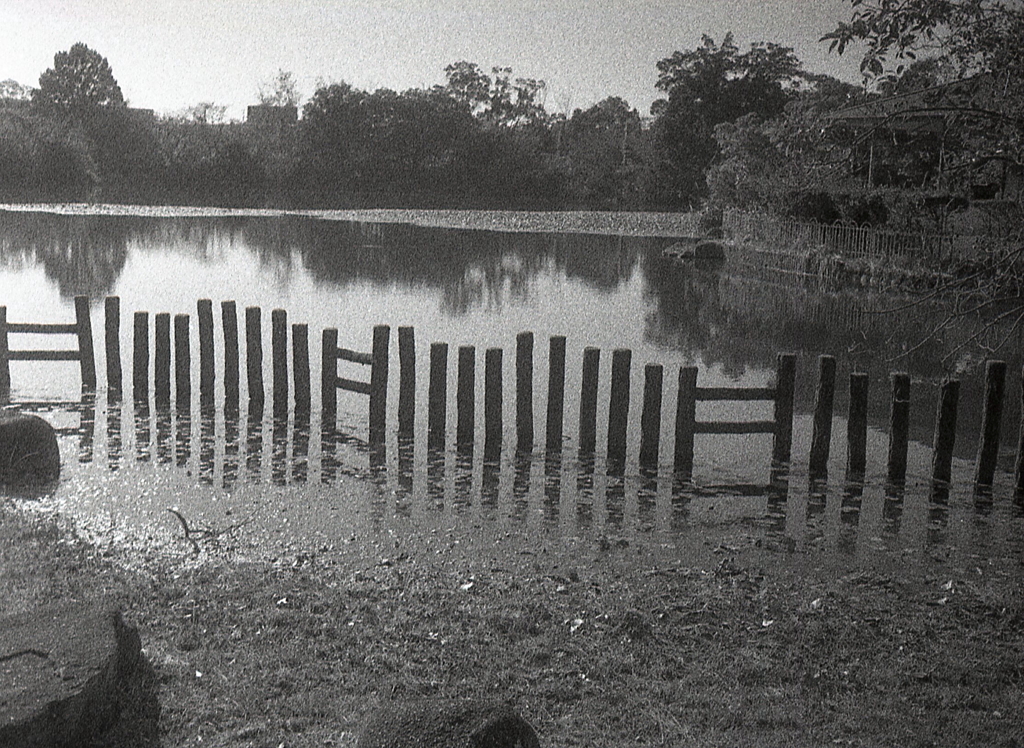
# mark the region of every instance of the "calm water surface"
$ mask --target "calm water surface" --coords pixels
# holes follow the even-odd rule
[[[817,290],[784,273],[734,263],[712,269],[678,266],[660,257],[670,239],[461,231],[287,217],[173,218],[70,216],[0,212],[0,295],[10,321],[70,322],[77,293],[92,297],[94,335],[101,350],[104,295],[120,296],[125,382],[130,383],[131,313],[192,314],[193,401],[185,407],[97,400],[46,408],[46,416],[62,428],[63,478],[54,490],[19,501],[62,510],[96,537],[188,550],[172,507],[196,527],[222,533],[204,542],[263,554],[369,541],[382,553],[403,543],[432,542],[529,553],[628,554],[665,564],[739,555],[839,567],[897,564],[925,569],[1020,564],[1024,523],[1009,490],[1019,411],[1015,397],[1006,415],[1000,473],[991,496],[970,491],[981,399],[981,374],[965,371],[953,489],[938,496],[928,486],[935,385],[947,371],[972,363],[964,354],[948,355],[971,330],[954,331],[945,339],[916,349],[929,316],[875,314],[893,303],[861,292]],[[218,306],[223,299],[264,310],[265,382],[271,382],[269,311],[287,309],[289,322],[309,324],[314,402],[312,417],[274,422],[269,399],[263,414],[245,407],[237,414],[199,408],[196,300],[214,300],[218,361],[223,347]],[[799,354],[793,462],[786,474],[771,472],[769,436],[697,436],[693,482],[681,483],[671,475],[676,372],[681,365],[698,365],[701,386],[769,386],[779,351]],[[340,392],[337,425],[319,423],[320,330],[337,327],[341,346],[368,351],[374,324],[392,325],[392,368],[388,440],[383,453],[366,448],[366,398]],[[805,471],[818,354],[835,354],[840,362],[836,414],[845,414],[846,376],[861,369],[872,375],[868,473],[864,484],[844,482],[845,418],[835,416],[828,481],[811,485]],[[603,456],[609,389],[601,384],[597,457],[579,457],[576,439],[582,352],[587,345],[602,349],[601,379],[607,382],[613,348],[632,350],[629,444],[626,465],[608,465]],[[454,448],[457,347],[475,346],[477,414],[482,415],[484,349],[504,348],[504,442],[500,459],[484,461],[482,424],[477,424],[476,452]],[[884,487],[889,371],[908,369],[914,378],[909,481],[900,492]],[[79,400],[79,379],[75,364],[12,363],[13,402]],[[535,333],[534,450],[515,452],[515,336],[523,330]],[[666,373],[659,469],[641,469],[636,460],[646,363],[663,364]],[[417,343],[417,424],[412,442],[396,439],[397,326],[413,325]],[[561,450],[544,449],[548,337],[553,334],[567,337],[565,439]],[[448,342],[448,433],[444,452],[427,450],[426,409],[429,343]],[[770,404],[701,405],[697,419],[770,419]],[[55,341],[17,337],[17,347],[54,346]],[[1019,361],[1011,361],[1010,392],[1019,392]],[[340,375],[364,379],[359,366],[340,363]]]

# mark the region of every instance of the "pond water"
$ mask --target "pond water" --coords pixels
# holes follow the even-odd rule
[[[439,544],[493,552],[631,556],[664,566],[740,556],[842,567],[882,565],[919,568],[1017,566],[1024,542],[1024,517],[1011,492],[1019,397],[1009,398],[995,487],[979,495],[971,488],[982,401],[982,374],[956,346],[973,333],[965,327],[919,347],[935,313],[881,314],[895,302],[860,290],[820,290],[794,275],[732,258],[722,268],[687,267],[662,258],[661,250],[676,239],[475,231],[336,221],[304,216],[165,217],[78,215],[0,211],[0,298],[10,322],[70,322],[75,294],[91,297],[100,379],[105,368],[102,341],[104,296],[119,296],[125,381],[131,385],[132,312],[190,314],[194,349],[196,300],[212,299],[216,315],[215,358],[224,360],[219,302],[263,309],[264,381],[272,381],[270,311],[284,308],[289,322],[309,325],[313,412],[275,420],[272,408],[246,408],[244,367],[241,412],[223,408],[223,377],[218,372],[216,408],[202,408],[196,385],[188,401],[164,407],[149,399],[80,398],[77,364],[12,362],[12,402],[31,403],[62,430],[63,479],[49,491],[16,499],[24,505],[59,510],[95,538],[188,551],[206,546],[275,557],[360,542],[385,557],[403,546]],[[778,352],[797,353],[793,461],[772,470],[770,435],[697,436],[692,481],[673,476],[675,374],[681,366],[698,366],[701,387],[771,387]],[[384,449],[368,447],[366,396],[340,392],[337,422],[322,424],[319,412],[320,330],[337,328],[340,346],[367,352],[377,323],[392,327],[389,409]],[[951,489],[935,492],[929,482],[936,385],[945,373],[965,370]],[[818,354],[837,356],[839,380],[827,481],[810,481],[806,472]],[[900,489],[885,486],[890,372],[899,368],[913,375],[908,481]],[[862,481],[845,481],[847,375],[856,369],[871,374],[867,472]],[[612,350],[632,350],[626,461],[605,459]],[[534,446],[515,449],[516,334],[534,332]],[[483,359],[487,348],[504,348],[502,449],[498,455],[483,455]],[[397,327],[413,326],[417,345],[415,430],[411,439],[397,438]],[[544,445],[549,336],[566,336],[564,436],[558,449]],[[447,428],[443,449],[428,449],[426,405],[432,342],[448,343]],[[637,460],[647,363],[664,365],[665,383],[657,464],[641,466]],[[581,454],[578,441],[582,355],[585,347],[601,348],[597,452]],[[455,445],[457,352],[460,346],[475,347],[475,450]],[[698,403],[698,419],[771,420],[771,403]],[[52,336],[18,336],[17,348],[58,346]],[[1019,393],[1020,360],[1011,360],[1007,392]],[[340,362],[339,375],[365,379],[358,365]],[[191,353],[192,381],[199,382],[199,355]]]

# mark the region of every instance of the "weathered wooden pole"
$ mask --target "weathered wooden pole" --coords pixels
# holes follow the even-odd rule
[[[503,423],[503,351],[499,348],[488,348],[485,354],[485,388],[484,399],[485,441],[484,450],[486,459],[490,460],[494,459],[499,455],[501,450]]]
[[[592,347],[584,348],[583,361],[582,380],[581,384],[579,453],[593,455],[596,448],[596,434],[600,349]]]
[[[697,367],[681,367],[678,376],[678,389],[675,428],[674,463],[674,470],[678,477],[685,479],[691,477],[693,467],[696,399]]]
[[[516,398],[516,415],[517,449],[521,451],[532,451],[534,434],[532,393],[533,379],[533,332],[522,332],[517,335],[517,345],[516,368],[517,375]]]
[[[618,462],[624,462],[626,454],[626,437],[629,407],[631,351],[627,349],[617,349],[613,352],[611,389],[609,404],[609,420],[607,453],[608,459]]]
[[[663,388],[663,366],[654,364],[646,364],[645,369],[645,377],[643,403],[643,408],[641,416],[641,439],[639,459],[642,467],[657,468],[660,448],[660,437]]]
[[[989,486],[993,484],[998,455],[1007,364],[1003,361],[991,360],[986,363],[985,398],[981,435],[976,463],[975,482],[976,486]]]
[[[819,375],[815,398],[812,434],[809,461],[809,474],[812,479],[826,476],[830,449],[833,411],[835,387],[836,361],[833,356],[821,355],[819,359]]]
[[[155,315],[154,329],[154,391],[156,404],[165,406],[170,404],[171,355],[170,330],[170,313],[159,313]]]
[[[561,451],[563,438],[566,340],[565,336],[551,336],[549,340],[549,368],[547,402],[546,433],[546,448],[549,452],[554,451]]]
[[[293,366],[295,412],[297,420],[300,418],[307,422],[311,411],[311,379],[307,324],[293,324],[291,328],[292,332],[292,362]]]
[[[89,300],[86,296],[75,296],[76,325],[80,356],[80,363],[82,383],[83,388],[93,390],[96,386],[96,376],[94,346],[92,334]]]
[[[289,393],[288,370],[287,312],[283,309],[273,309],[271,315],[271,344],[273,405],[274,419],[283,420],[287,418]]]
[[[239,339],[236,306],[234,301],[222,301],[221,306],[224,343],[224,379],[225,405],[228,410],[237,410],[240,396],[239,351]]]
[[[775,389],[776,393],[774,408],[775,431],[773,441],[773,461],[780,463],[788,463],[791,457],[794,403],[795,377],[795,369],[796,357],[792,354],[779,354],[777,358],[777,368]]]
[[[323,428],[332,428],[336,420],[337,408],[337,352],[338,330],[334,328],[327,328],[322,331],[321,388],[322,423]]]
[[[174,316],[175,377],[175,383],[176,395],[175,400],[176,408],[181,412],[189,409],[191,398],[191,368],[189,314],[179,314]]]
[[[7,312],[6,306],[0,305],[0,404],[5,404],[9,402],[11,384],[9,362],[9,344],[8,335]]]
[[[137,401],[148,401],[149,391],[149,313],[142,311],[134,312],[133,333],[133,398]]]
[[[105,342],[106,364],[106,376],[108,392],[112,398],[119,398],[122,391],[122,370],[120,350],[120,299],[116,296],[108,296],[105,300]]]
[[[910,377],[905,373],[895,373],[891,375],[892,391],[888,456],[888,481],[893,484],[903,484],[906,476],[909,433]]]
[[[447,365],[448,343],[434,342],[430,347],[428,397],[428,450],[443,450],[445,441],[447,400]]]
[[[263,363],[263,353],[261,323],[261,308],[249,306],[245,311],[246,335],[246,357],[248,396],[250,407],[260,408],[264,402]]]
[[[402,436],[410,437],[414,434],[415,414],[415,349],[414,328],[410,326],[398,327],[399,364],[398,434]]]
[[[1020,405],[1021,405],[1020,416],[1020,423],[1018,433],[1018,442],[1015,463],[1015,476],[1014,480],[1016,500],[1020,503],[1024,498],[1024,371],[1022,371]]]
[[[847,429],[847,474],[852,477],[863,476],[866,468],[867,422],[868,407],[869,377],[867,373],[861,372],[853,372],[850,376],[850,399]]]
[[[937,410],[933,443],[932,478],[934,482],[950,483],[951,478],[951,466],[955,442],[960,382],[954,379],[948,379],[941,384]]]
[[[369,440],[371,444],[381,444],[385,443],[386,427],[387,393],[389,373],[389,361],[390,329],[389,325],[376,325],[373,329],[371,374],[370,379],[369,406]]]
[[[471,346],[461,346],[458,350],[457,391],[456,395],[457,409],[457,427],[456,442],[458,446],[464,448],[473,444],[474,440],[475,398],[475,348]]]
[[[215,381],[214,338],[213,307],[211,299],[199,299],[197,303],[197,318],[199,342],[200,376],[200,407],[205,410],[213,407],[215,399],[214,391]]]

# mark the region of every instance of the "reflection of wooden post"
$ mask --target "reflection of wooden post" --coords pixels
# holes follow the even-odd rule
[[[641,419],[640,465],[647,467],[657,467],[659,455],[663,381],[663,366],[648,363],[645,367],[645,377],[643,407]]]
[[[779,354],[777,359],[776,392],[774,411],[775,430],[773,444],[773,461],[780,462],[789,462],[791,457],[795,379],[795,356],[791,354]]]
[[[485,458],[492,459],[500,453],[502,438],[503,380],[502,367],[503,351],[499,348],[491,348],[486,350],[485,357],[485,387],[484,406],[485,428]]]
[[[261,320],[261,309],[257,307],[246,307],[246,339],[247,353],[246,358],[248,391],[249,405],[261,406],[264,401],[263,366]]]
[[[895,372],[892,376],[892,391],[888,461],[888,480],[894,484],[900,484],[904,482],[906,477],[909,430],[910,378],[908,374]]]
[[[1005,387],[1006,361],[990,360],[986,365],[985,398],[981,437],[976,464],[975,484],[979,486],[991,486],[993,482],[999,447],[1002,411]]]
[[[551,336],[549,342],[549,369],[547,403],[546,434],[546,450],[551,451],[560,451],[562,447],[563,433],[566,337],[562,336]]]
[[[954,379],[944,381],[941,386],[936,418],[933,446],[932,475],[933,481],[949,483],[951,479],[951,465],[955,443],[960,382]]]
[[[214,403],[215,365],[214,358],[214,337],[212,299],[200,299],[197,303],[200,367],[200,403],[202,408],[212,407]]]
[[[386,325],[376,325],[373,330],[372,356],[369,399],[369,442],[379,445],[385,441],[387,391],[389,372],[389,359],[390,327]]]
[[[436,342],[431,344],[430,351],[428,394],[428,448],[432,450],[439,450],[444,448],[446,425],[447,391],[447,361],[448,347],[447,343]]]
[[[292,324],[292,354],[293,358],[295,411],[296,416],[302,416],[308,418],[311,406],[310,377],[310,369],[308,339],[308,324]]]
[[[457,389],[456,397],[457,411],[457,426],[456,443],[460,446],[468,446],[474,442],[475,399],[475,348],[471,346],[460,346],[458,350]]]
[[[239,401],[239,342],[236,306],[234,301],[223,301],[221,305],[224,342],[224,376],[225,404],[230,409],[237,409]]]
[[[835,387],[836,361],[833,356],[821,355],[819,359],[819,377],[816,391],[809,462],[809,473],[811,478],[824,477],[827,473],[827,464],[829,460]]]
[[[289,389],[287,360],[288,356],[287,329],[287,312],[282,309],[273,309],[271,315],[272,371],[273,404],[274,418],[280,420],[287,418]]]
[[[609,404],[609,418],[607,455],[609,460],[624,461],[626,453],[626,436],[628,421],[630,386],[631,351],[627,349],[618,349],[613,352],[611,389]]]
[[[850,476],[863,476],[866,469],[866,453],[869,377],[867,373],[861,372],[855,372],[850,374],[850,400],[848,417],[847,440],[848,451],[847,458],[847,471]]]
[[[323,329],[322,336],[321,396],[322,404],[322,424],[323,428],[332,427],[336,419],[337,409],[337,352],[338,330],[333,328]]]
[[[79,346],[82,383],[83,388],[96,389],[96,373],[89,303],[88,297],[82,296],[75,296],[76,326]]]
[[[0,404],[6,404],[10,399],[10,388],[11,384],[9,362],[9,345],[7,319],[7,307],[0,305]]]
[[[108,392],[113,396],[120,396],[122,389],[122,372],[120,352],[120,299],[116,296],[108,296],[105,300],[105,331],[106,375]]]
[[[149,316],[147,312],[140,311],[134,313],[133,344],[133,396],[136,401],[148,401],[149,343]]]
[[[598,388],[600,349],[591,347],[584,348],[581,390],[580,413],[580,432],[579,453],[584,454],[594,454],[596,447],[596,431]]]
[[[189,316],[185,314],[177,314],[174,319],[175,349],[175,368],[176,406],[179,411],[189,409],[191,397],[191,387],[190,376],[191,370]]]
[[[170,332],[170,313],[157,313],[155,317],[154,389],[156,405],[169,405],[170,399],[170,379],[171,355]]]
[[[693,465],[696,399],[696,387],[698,371],[697,367],[681,367],[679,371],[675,430],[674,469],[679,478],[689,478],[692,474]]]
[[[399,363],[400,368],[399,375],[398,433],[403,436],[412,436],[414,431],[415,415],[415,355],[414,328],[410,326],[398,327]]]
[[[531,451],[533,446],[533,425],[532,392],[533,370],[533,332],[522,332],[517,335],[517,353],[516,364],[517,376],[516,399],[516,415],[517,449],[524,451]]]

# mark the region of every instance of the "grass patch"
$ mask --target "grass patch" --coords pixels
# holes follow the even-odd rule
[[[387,561],[342,553],[308,554],[271,563],[236,563],[210,555],[133,559],[78,541],[57,520],[0,508],[0,603],[11,613],[57,598],[112,597],[139,629],[161,709],[158,728],[140,743],[139,714],[128,714],[104,745],[347,746],[376,700],[417,696],[506,696],[535,725],[544,746],[1021,746],[1024,742],[1024,588],[1020,579],[976,574],[968,578],[903,580],[864,571],[833,579],[810,572],[765,571],[735,564],[625,574],[612,563],[558,568],[525,554],[513,562],[433,552],[409,553]]]

